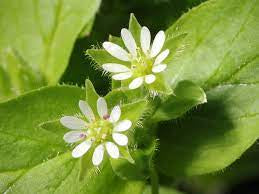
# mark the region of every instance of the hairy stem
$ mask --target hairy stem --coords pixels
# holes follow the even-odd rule
[[[151,182],[152,190],[152,194],[159,194],[159,181],[157,173],[153,166],[151,166],[150,169]]]

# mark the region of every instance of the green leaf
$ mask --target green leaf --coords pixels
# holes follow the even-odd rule
[[[208,173],[219,170],[228,166],[237,159],[256,141],[259,136],[259,84],[243,84],[239,85],[227,85],[214,88],[207,92],[208,103],[202,107],[199,111],[181,120],[181,124],[173,123],[164,123],[159,127],[164,129],[159,131],[160,140],[161,145],[158,160],[158,168],[164,173],[168,175],[192,175]],[[248,94],[249,98],[245,95]]]
[[[57,87],[49,87],[40,89],[14,99],[5,103],[0,104],[0,121],[1,119],[0,129],[0,193],[55,193],[101,193],[105,194],[112,193],[126,194],[135,193],[142,193],[144,183],[139,181],[125,181],[116,176],[107,160],[104,163],[99,172],[94,168],[89,168],[81,182],[79,179],[81,164],[80,159],[74,159],[71,155],[71,147],[66,144],[63,140],[63,135],[68,131],[59,122],[61,115],[74,115],[79,113],[78,102],[81,99],[85,99],[85,91],[77,87],[65,86],[59,86]]]
[[[9,99],[10,98],[30,90],[38,88],[46,84],[45,80],[43,78],[39,73],[35,72],[21,56],[14,50],[10,48],[9,48],[0,53],[0,101]]]
[[[112,167],[114,171],[117,175],[123,179],[128,180],[141,180],[145,181],[149,176],[149,166],[147,165],[151,157],[150,154],[146,153],[142,151],[137,151],[131,153],[134,163],[132,161],[130,164],[129,160],[122,158],[116,160],[112,159],[111,162]]]
[[[192,108],[200,104],[205,103],[207,102],[206,95],[202,88],[201,88],[195,84],[189,81],[180,81],[174,90],[174,94],[172,94],[163,99],[161,104],[158,108],[153,117],[154,121],[163,121],[177,118],[181,116],[186,112]]]
[[[93,18],[91,18],[85,26],[84,26],[79,35],[79,38],[83,38],[90,35],[92,29],[94,24],[95,18],[94,16]]]
[[[127,104],[121,106],[122,112],[121,119],[126,119],[126,118],[130,120],[135,124],[141,117],[145,112],[146,107],[147,109],[147,104],[148,104],[146,100],[140,100],[135,102]],[[109,100],[108,102],[110,102]]]
[[[176,59],[180,57],[181,56],[181,52],[184,50],[185,46],[183,43],[187,34],[185,33],[171,37],[169,37],[166,40],[164,47],[165,48],[170,50],[170,52],[168,56],[164,61],[165,64],[170,64],[171,61]],[[170,79],[167,81],[170,83],[173,81]]]
[[[78,178],[79,166],[79,160],[72,159],[69,153],[58,156],[55,158],[33,168],[18,178],[15,182],[11,184],[12,187],[5,192],[8,193],[73,193],[78,194],[91,193],[105,194],[108,193],[129,194],[133,192],[136,193],[142,193],[143,187],[143,183],[135,181],[135,182],[124,181],[120,179],[115,175],[110,167],[106,165],[100,174],[95,170],[81,181],[80,182]]]
[[[57,0],[53,1],[49,0],[31,0],[25,1],[13,0],[15,1],[2,0],[0,3],[0,52],[8,47],[16,50],[28,64],[30,68],[38,72],[47,80],[48,84],[56,84],[66,68],[71,51],[75,40],[86,24],[89,23],[98,9],[100,4],[100,0],[81,0],[65,1]]]
[[[187,79],[191,80],[204,88],[207,95],[208,103],[200,108],[200,110],[187,116],[178,123],[165,123],[160,126],[159,134],[161,145],[161,149],[159,153],[157,167],[164,173],[171,176],[181,175],[192,175],[210,173],[227,167],[242,155],[259,137],[259,121],[258,117],[259,109],[259,93],[258,76],[256,75],[258,63],[259,34],[258,21],[253,19],[258,17],[259,9],[259,4],[253,0],[237,0],[239,1],[230,0],[227,4],[223,0],[209,1],[200,5],[186,14],[175,23],[166,33],[170,36],[186,32],[187,34],[184,42],[185,46],[180,55],[168,64],[167,79],[171,80],[173,87],[182,80]]]
[[[231,0],[227,3],[223,0],[216,1],[208,1],[193,9],[184,15],[172,26],[167,31],[167,36],[171,37],[183,33],[187,33],[185,40],[179,51],[179,55],[168,63],[168,69],[166,73],[167,80],[171,80],[173,85],[182,80],[191,80],[206,89],[216,86],[220,84],[229,82],[233,76],[245,71],[249,71],[252,78],[257,76],[250,71],[255,68],[254,60],[258,60],[259,38],[259,29],[258,20],[253,19],[258,17],[259,3],[255,0]],[[254,68],[252,67],[254,63]]]
[[[259,155],[258,144],[256,143],[244,153],[240,159],[239,159],[234,163],[227,169],[223,173],[216,175],[210,177],[215,178],[216,178],[220,181],[228,182],[232,184],[234,184],[240,182],[244,179],[248,179],[252,177],[256,177],[258,175],[259,171],[258,167]]]
[[[256,143],[251,147],[234,163],[228,168],[223,171],[216,173],[195,177],[196,181],[198,180],[199,188],[201,188],[206,191],[205,192],[212,189],[213,188],[218,188],[220,184],[222,186],[225,188],[231,187],[238,184],[242,183],[247,180],[252,180],[257,176],[259,171],[258,167],[259,155],[258,144]],[[189,178],[192,179],[192,177]]]
[[[113,90],[107,94],[106,98],[113,107],[121,102],[124,104],[128,104],[134,102],[140,101],[145,99],[145,92],[141,90],[130,90],[122,88],[118,88]]]

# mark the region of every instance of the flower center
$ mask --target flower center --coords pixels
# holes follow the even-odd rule
[[[153,60],[149,57],[144,54],[142,50],[138,47],[137,50],[137,55],[136,59],[134,59],[131,63],[131,69],[133,73],[136,77],[138,77],[150,74],[152,73]]]
[[[88,131],[89,135],[87,137],[88,139],[93,140],[98,143],[101,143],[110,139],[112,133],[113,127],[112,122],[111,124],[108,120],[107,121],[108,115],[106,119],[106,117],[103,119],[97,120],[89,125],[88,127]]]

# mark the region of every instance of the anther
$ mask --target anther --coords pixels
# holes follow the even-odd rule
[[[110,115],[107,114],[103,116],[103,119],[106,120],[110,118]]]
[[[86,134],[83,134],[83,133],[78,136],[81,138],[85,138],[86,136]]]

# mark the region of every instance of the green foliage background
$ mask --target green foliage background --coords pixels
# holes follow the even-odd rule
[[[201,193],[223,193],[236,184],[250,178],[258,176],[258,149],[257,140],[259,136],[259,66],[258,62],[259,40],[259,0],[211,0],[204,2],[197,0],[133,0],[129,1],[117,0],[1,0],[0,5],[0,187],[0,193],[105,193],[128,194],[135,193],[152,193],[152,167],[159,177],[159,190],[160,194]],[[174,90],[174,94],[148,102],[141,92],[124,91],[117,89],[110,92],[112,85],[109,77],[96,69],[95,62],[84,54],[87,49],[100,49],[103,41],[108,40],[109,35],[119,36],[121,28],[128,27],[129,13],[134,13],[140,24],[149,27],[153,35],[161,29],[166,31],[167,37],[173,37],[173,41],[168,41],[167,45],[173,48],[174,57],[168,61],[168,68],[164,77]],[[85,172],[83,182],[78,179],[79,172],[85,171],[81,162],[88,161],[88,156],[81,161],[71,158],[71,146],[66,145],[61,136],[67,131],[59,123],[59,119],[63,114],[72,115],[78,113],[77,103],[79,99],[85,99],[94,105],[97,96],[96,92],[106,98],[110,105],[114,105],[122,101],[125,114],[134,122],[135,132],[132,138],[131,149],[137,144],[139,149],[131,152],[137,165],[129,165],[125,160],[111,161],[106,160],[99,171],[89,166]],[[149,122],[143,122],[143,128],[137,127],[136,123],[143,118]],[[130,25],[138,22],[131,18]],[[147,109],[151,114],[143,115]]]

